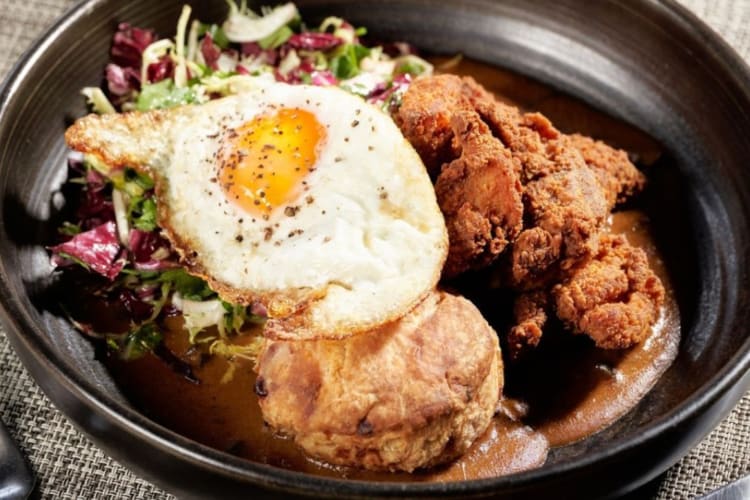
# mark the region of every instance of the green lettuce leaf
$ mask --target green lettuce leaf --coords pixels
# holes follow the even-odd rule
[[[136,109],[142,111],[171,108],[179,105],[197,103],[198,97],[195,92],[191,87],[176,87],[172,79],[166,79],[154,84],[144,85],[140,94],[136,102]]]
[[[330,69],[338,79],[342,80],[351,78],[359,74],[360,70],[359,66],[362,59],[369,55],[370,49],[358,44],[348,44],[338,51],[337,55],[330,60]]]

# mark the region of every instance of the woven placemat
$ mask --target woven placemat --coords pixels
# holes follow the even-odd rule
[[[12,350],[4,333],[0,334],[0,415],[14,438],[28,458],[38,478],[37,497],[57,499],[120,499],[124,498],[157,499],[174,498],[158,488],[139,478],[107,456],[84,437],[52,405],[32,380]],[[651,495],[659,499],[690,498],[700,495],[750,472],[750,394],[748,394],[723,423],[686,457],[666,473]],[[69,0],[0,0],[0,80],[35,38],[75,1]],[[750,0],[681,0],[684,4],[707,22],[746,58],[750,61]]]

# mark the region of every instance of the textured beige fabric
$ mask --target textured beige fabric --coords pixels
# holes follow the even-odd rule
[[[118,499],[125,498],[160,499],[172,497],[133,474],[105,455],[84,437],[56,410],[33,382],[10,347],[4,333],[0,332],[0,416],[32,464],[39,480],[38,493],[42,498],[67,499]],[[656,494],[657,498],[664,499],[695,497],[750,472],[750,394],[748,394],[725,421],[692,452],[665,475]],[[38,34],[74,2],[70,0],[0,0],[0,78],[2,78]],[[746,59],[750,61],[750,0],[680,0],[727,39]]]

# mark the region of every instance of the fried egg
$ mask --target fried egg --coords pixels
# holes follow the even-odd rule
[[[267,336],[284,339],[341,338],[402,317],[436,286],[447,251],[447,233],[430,180],[418,155],[385,113],[340,89],[259,82],[245,92],[198,105],[162,110],[83,117],[66,131],[66,140],[71,149],[94,155],[111,167],[131,166],[155,179],[159,225],[190,273],[203,277],[223,299],[233,303],[265,305],[268,311]]]

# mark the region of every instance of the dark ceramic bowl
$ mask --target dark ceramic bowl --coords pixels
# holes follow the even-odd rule
[[[92,345],[48,309],[45,294],[50,269],[43,245],[54,230],[58,211],[52,193],[64,177],[65,151],[62,134],[69,120],[86,112],[78,89],[99,82],[116,22],[125,21],[171,34],[183,0],[151,1],[92,0],[81,3],[51,29],[12,72],[0,95],[0,294],[7,333],[23,362],[53,402],[103,450],[153,482],[184,497],[237,497],[264,492],[329,496],[513,496],[517,495],[596,496],[621,494],[648,482],[677,461],[727,414],[750,385],[750,275],[750,175],[750,72],[738,56],[711,31],[673,1],[637,0],[582,2],[578,0],[459,0],[433,3],[422,0],[387,0],[374,5],[342,0],[299,1],[304,16],[312,21],[333,13],[368,27],[375,38],[408,40],[433,52],[463,54],[525,74],[573,95],[644,130],[663,144],[671,163],[671,175],[651,180],[661,204],[654,217],[675,236],[662,243],[680,301],[683,335],[678,358],[651,393],[634,410],[610,428],[582,442],[552,451],[546,466],[526,473],[477,481],[440,484],[399,484],[356,482],[315,477],[248,462],[191,441],[147,419],[125,400],[102,365],[95,361]],[[221,20],[227,5],[219,0],[194,5],[197,18]]]

